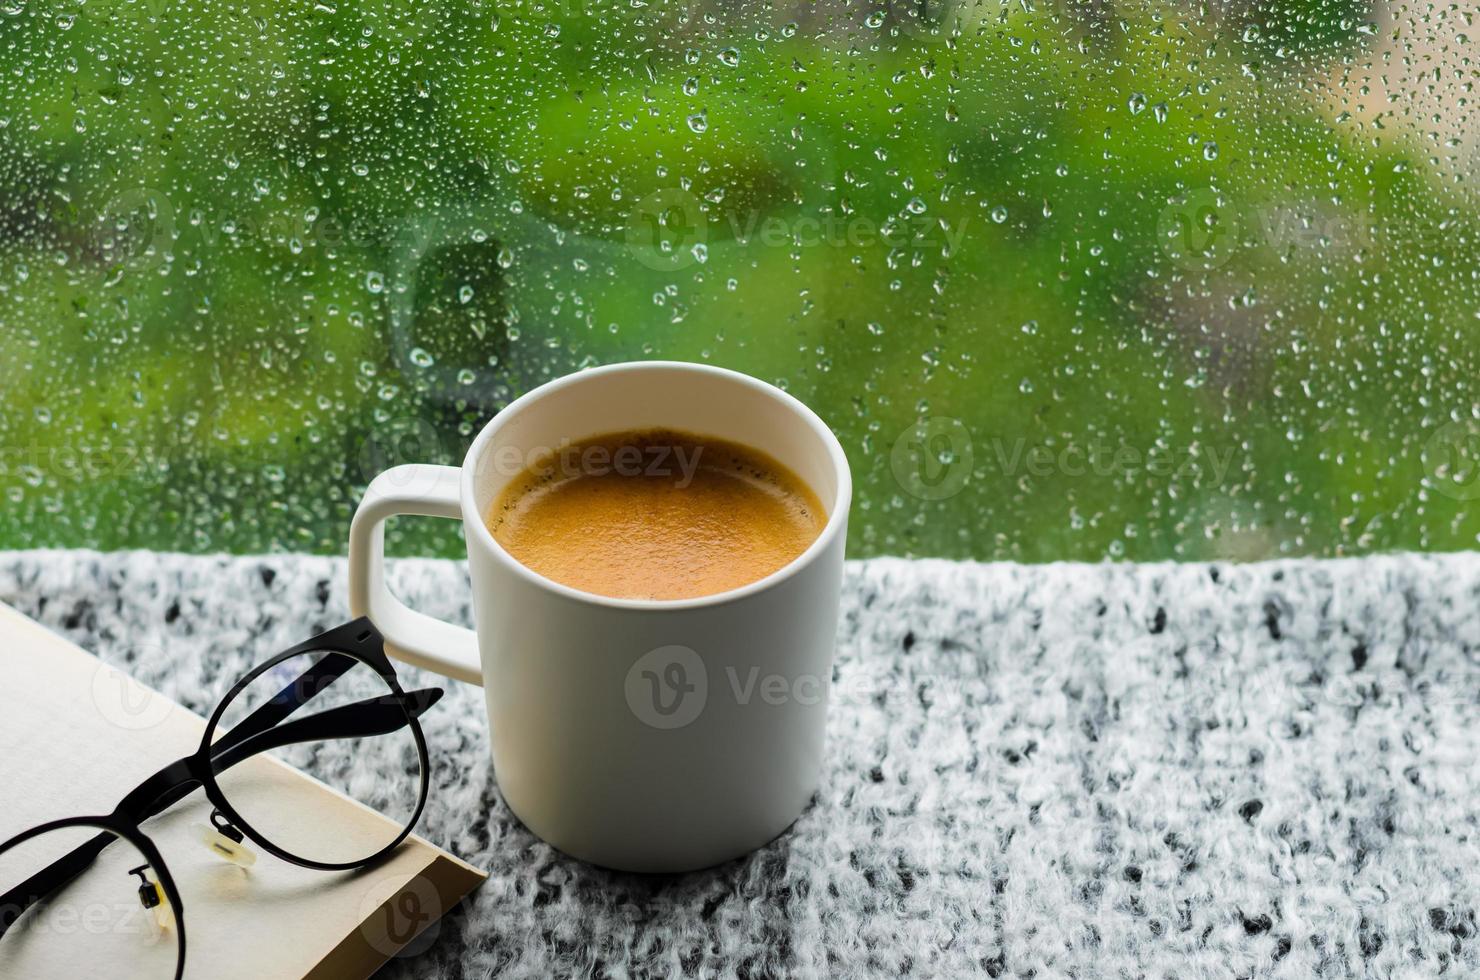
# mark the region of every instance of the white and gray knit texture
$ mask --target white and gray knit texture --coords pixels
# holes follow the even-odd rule
[[[850,564],[838,641],[826,773],[815,802],[787,835],[748,857],[705,872],[663,878],[606,872],[563,856],[525,830],[502,803],[489,761],[480,693],[457,684],[423,722],[436,759],[431,801],[419,831],[491,873],[490,880],[382,977],[1018,977],[1022,978],[1480,977],[1480,557],[1458,555],[1232,565],[1017,565],[877,560]],[[239,672],[261,658],[347,618],[344,561],[314,557],[200,558],[134,553],[34,552],[0,554],[0,599],[198,711],[207,711]],[[417,559],[394,565],[393,584],[414,605],[451,620],[470,620],[463,565]],[[410,683],[437,683],[407,667]]]

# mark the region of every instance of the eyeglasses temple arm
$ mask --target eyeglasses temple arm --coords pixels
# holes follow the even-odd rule
[[[84,872],[108,844],[116,838],[112,833],[102,832],[12,889],[0,895],[0,938],[36,901],[62,887]]]
[[[334,708],[261,732],[218,753],[213,750],[212,763],[214,772],[219,773],[254,755],[292,744],[385,735],[405,727],[410,719],[418,718],[441,698],[443,690],[429,687],[402,695],[390,694]]]
[[[247,740],[278,725],[319,693],[331,685],[341,676],[360,662],[353,657],[338,652],[327,652],[301,675],[286,686],[271,699],[261,705],[230,730],[216,739],[212,746],[212,756],[218,755]]]

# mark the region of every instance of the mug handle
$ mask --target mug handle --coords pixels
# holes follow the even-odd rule
[[[384,573],[384,521],[396,515],[430,516],[461,520],[460,468],[426,464],[405,464],[383,471],[371,482],[353,517],[349,542],[349,585],[351,616],[368,616],[384,636],[386,652],[401,660],[471,684],[483,685],[477,633],[410,609],[387,589]]]

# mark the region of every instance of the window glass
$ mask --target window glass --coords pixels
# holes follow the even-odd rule
[[[851,552],[1019,559],[1193,559],[1476,547],[1480,469],[1474,9],[1469,6],[1294,0],[1201,3],[889,0],[874,3],[516,2],[13,0],[0,12],[0,453],[0,545],[342,552],[353,504],[375,470],[403,460],[455,462],[476,428],[521,391],[582,366],[650,356],[707,361],[779,383],[815,407],[838,430],[856,473]],[[414,524],[397,530],[401,551],[459,553],[455,529]]]

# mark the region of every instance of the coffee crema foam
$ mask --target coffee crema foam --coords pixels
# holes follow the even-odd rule
[[[785,466],[759,450],[725,440],[670,430],[612,432],[574,443],[543,464],[531,466],[498,495],[487,516],[487,526],[500,545],[525,566],[551,580],[587,592],[617,598],[670,600],[712,595],[755,582],[795,560],[820,534],[828,518],[815,492]]]

